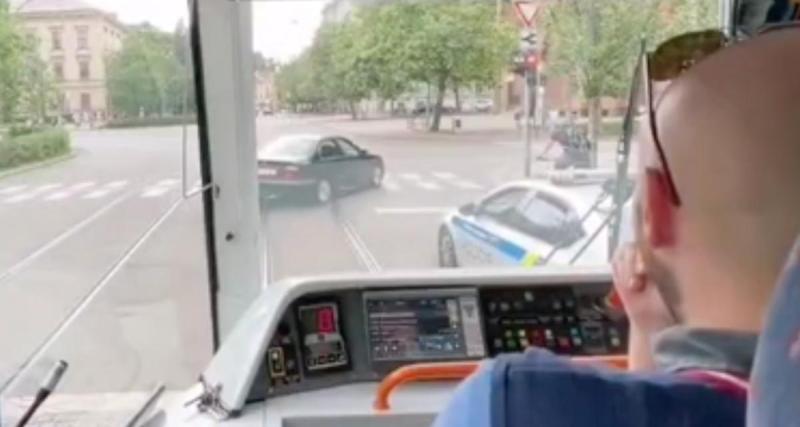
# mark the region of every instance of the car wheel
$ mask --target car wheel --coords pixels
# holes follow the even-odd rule
[[[458,267],[458,263],[456,253],[454,240],[450,232],[445,227],[441,227],[439,232],[438,247],[439,267],[450,268]]]
[[[333,189],[331,183],[327,180],[318,180],[315,190],[315,201],[320,204],[328,203],[331,199],[333,194]]]
[[[382,166],[375,166],[372,171],[370,179],[370,185],[373,187],[380,187],[384,176],[384,172]]]

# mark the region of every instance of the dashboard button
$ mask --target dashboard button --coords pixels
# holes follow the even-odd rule
[[[501,302],[499,306],[501,312],[508,312],[510,309],[510,305],[506,302]]]

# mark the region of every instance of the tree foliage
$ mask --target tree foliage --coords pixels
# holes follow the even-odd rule
[[[278,75],[277,83],[281,98],[290,104],[316,102],[346,102],[355,116],[356,102],[373,95],[388,100],[396,99],[416,83],[430,84],[438,91],[432,129],[438,130],[445,90],[462,84],[493,85],[497,77],[497,71],[505,66],[511,58],[515,45],[515,31],[508,24],[496,22],[493,6],[482,2],[457,3],[449,1],[427,2],[413,2],[409,1],[360,9],[352,19],[340,24],[328,24],[320,28],[311,47],[299,57],[282,68]]]
[[[591,140],[598,141],[601,97],[619,97],[625,94],[630,83],[632,70],[643,39],[650,48],[660,41],[682,32],[718,27],[718,2],[714,0],[560,0],[548,7],[545,17],[545,37],[547,45],[547,74],[568,77],[583,99],[587,100],[589,105]]]
[[[11,14],[8,1],[0,0],[0,122],[8,122],[24,119],[39,123],[45,122],[50,114],[57,110],[58,93],[55,88],[49,65],[40,57],[37,37],[27,33],[16,17]]]
[[[183,113],[185,98],[189,89],[188,69],[190,65],[190,56],[177,50],[175,46],[182,46],[173,35],[159,31],[149,26],[142,26],[131,31],[124,40],[122,49],[111,56],[108,65],[108,79],[107,83],[112,106],[115,112],[133,116],[143,113],[147,115],[162,115]]]

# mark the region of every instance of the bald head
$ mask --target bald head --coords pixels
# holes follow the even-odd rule
[[[677,284],[686,316],[712,327],[727,322],[735,314],[724,312],[749,310],[757,319],[769,299],[772,286],[793,240],[800,231],[800,29],[790,29],[772,32],[722,50],[697,64],[669,85],[657,100],[656,108],[659,134],[682,204],[674,213],[675,242],[671,247],[656,251],[655,258],[665,265]],[[718,302],[711,311],[720,313],[709,313],[709,301]]]

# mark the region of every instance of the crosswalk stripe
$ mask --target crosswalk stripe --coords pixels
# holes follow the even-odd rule
[[[28,200],[32,199],[46,192],[63,186],[63,184],[59,183],[54,183],[50,184],[47,184],[36,187],[25,193],[19,194],[5,199],[3,203],[17,203]]]
[[[146,198],[150,198],[159,197],[167,193],[170,189],[165,186],[154,186],[145,190],[141,195],[141,197]]]
[[[95,199],[103,197],[114,191],[127,185],[128,181],[123,180],[119,180],[110,182],[95,190],[83,196],[82,198],[87,199]]]
[[[432,191],[438,191],[442,189],[442,187],[434,182],[430,181],[423,180],[420,174],[416,173],[400,173],[399,177],[407,181],[409,181],[415,185],[425,190]]]
[[[456,178],[456,174],[449,172],[443,172],[439,171],[441,172],[432,172],[432,175],[437,178],[444,180],[451,180]]]
[[[432,172],[433,176],[439,179],[447,182],[452,185],[463,189],[476,190],[483,190],[484,187],[474,182],[459,178],[456,174],[449,172]]]
[[[171,186],[176,184],[180,182],[178,179],[174,179],[170,178],[171,179],[164,179],[156,183],[155,186]]]
[[[385,172],[382,183],[382,188],[388,191],[395,192],[401,190],[401,186],[399,184],[391,174]]]
[[[416,173],[401,173],[400,172],[399,177],[405,180],[417,181],[421,179],[421,178],[420,174]]]
[[[442,187],[437,184],[433,182],[425,181],[419,180],[421,181],[416,182],[416,185],[426,190],[433,191],[438,191],[442,189]]]
[[[4,195],[11,194],[23,190],[28,187],[25,185],[17,185],[15,186],[11,186],[0,189],[0,194]]]
[[[70,197],[76,193],[83,190],[91,187],[95,185],[95,183],[90,181],[86,181],[72,185],[66,189],[52,193],[43,199],[49,201],[53,201],[62,200]]]

